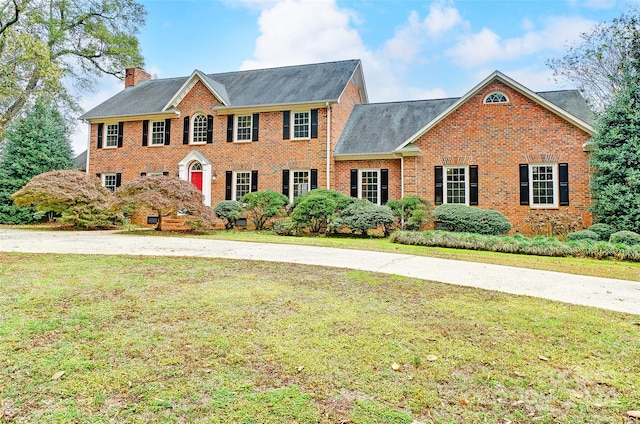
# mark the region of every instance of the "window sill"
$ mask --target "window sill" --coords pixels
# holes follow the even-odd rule
[[[118,148],[117,144],[116,146],[103,146],[103,149],[116,149]]]
[[[233,143],[236,144],[249,144],[253,142],[252,140],[234,140]]]
[[[163,147],[166,145],[162,144],[150,144],[146,147],[158,148],[156,147]]]

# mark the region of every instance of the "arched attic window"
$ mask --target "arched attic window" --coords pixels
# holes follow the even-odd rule
[[[486,104],[492,104],[507,103],[509,102],[508,98],[504,93],[498,92],[494,92],[489,94],[485,97],[484,102]]]
[[[193,136],[192,142],[195,144],[202,144],[207,142],[207,117],[202,114],[196,114],[193,118],[193,130],[192,132]]]

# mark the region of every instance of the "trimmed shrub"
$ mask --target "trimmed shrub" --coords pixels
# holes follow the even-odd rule
[[[295,199],[292,206],[294,210],[300,203],[311,197],[315,197],[317,196],[331,199],[335,202],[337,211],[343,210],[352,203],[353,203],[355,199],[340,192],[334,190],[326,189],[314,189],[300,196]]]
[[[431,210],[433,205],[417,196],[411,195],[405,197],[400,200],[390,200],[386,205],[391,208],[401,229],[412,230],[419,230],[423,225],[427,223],[429,219],[429,215],[427,212]]]
[[[604,241],[608,241],[615,230],[611,225],[603,223],[599,223],[589,226],[588,230],[592,231],[598,234],[599,240]]]
[[[337,206],[336,201],[331,197],[324,194],[313,194],[315,195],[306,196],[296,205],[291,215],[291,220],[300,227],[307,227],[311,233],[318,233],[326,228],[330,218],[335,213]]]
[[[507,218],[499,212],[492,210],[487,210],[461,205],[444,204],[437,207],[432,214],[435,219],[436,227],[441,230],[457,232],[465,232],[481,234],[490,234],[497,235],[506,233],[511,230],[511,225]]]
[[[242,197],[241,201],[244,205],[244,208],[252,222],[254,223],[256,230],[263,230],[268,219],[277,216],[288,203],[288,198],[285,196],[272,190],[265,190],[267,191],[252,192],[248,193]]]
[[[599,241],[600,237],[598,233],[590,230],[583,230],[574,232],[568,234],[565,241],[573,241],[586,240]]]
[[[629,246],[640,245],[640,234],[630,231],[619,231],[614,233],[610,237],[609,242],[614,244],[619,243],[624,244]]]
[[[223,220],[226,231],[227,230],[233,229],[235,225],[237,220],[241,215],[243,211],[243,207],[241,203],[237,201],[233,200],[225,200],[218,203],[214,208],[214,212],[217,217]]]
[[[368,230],[381,227],[386,237],[389,233],[395,219],[390,207],[376,205],[366,200],[360,200],[354,202],[341,212],[340,216],[333,220],[329,225],[333,231],[338,231],[346,227],[353,233],[366,234]]]

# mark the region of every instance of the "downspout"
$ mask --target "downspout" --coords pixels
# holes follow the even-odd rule
[[[330,102],[326,102],[327,114],[327,129],[326,140],[327,138],[326,145],[326,188],[330,190],[330,164],[331,142],[331,118],[330,120],[331,112],[331,107],[329,103]]]
[[[401,162],[401,199],[404,198],[404,156],[400,156]]]
[[[86,153],[87,151],[86,163],[86,167],[85,171],[88,175],[89,173],[90,152],[91,142],[91,123],[87,121],[88,128],[87,141],[87,146]]]

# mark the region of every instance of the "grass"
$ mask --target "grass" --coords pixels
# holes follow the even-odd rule
[[[384,238],[317,237],[287,237],[275,235],[267,231],[217,231],[204,235],[166,233],[144,230],[142,231],[126,231],[122,234],[130,234],[154,236],[172,236],[195,237],[223,240],[229,240],[283,244],[294,244],[388,252],[492,264],[511,266],[609,278],[614,278],[635,281],[640,281],[640,262],[626,262],[614,260],[602,260],[586,258],[552,257],[502,253],[485,251],[406,245],[394,243]]]
[[[507,423],[620,423],[625,412],[640,407],[640,329],[638,316],[395,276],[298,265],[199,258],[102,257],[78,255],[0,254],[0,421],[5,422],[101,423],[105,422],[274,423]]]

